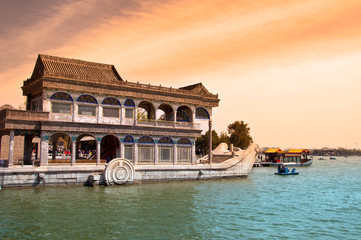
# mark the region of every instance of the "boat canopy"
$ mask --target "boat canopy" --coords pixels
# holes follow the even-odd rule
[[[267,153],[282,153],[283,151],[279,148],[271,148],[266,151],[264,152]]]
[[[307,149],[290,149],[287,153],[302,154],[304,153],[308,154],[309,152],[309,150]]]

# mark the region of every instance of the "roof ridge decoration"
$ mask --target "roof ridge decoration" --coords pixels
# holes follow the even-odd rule
[[[117,84],[123,80],[119,75],[116,70],[114,65],[91,62],[82,60],[59,57],[41,54],[39,54],[34,69],[31,79],[43,77],[63,78],[68,79],[86,81],[102,83],[110,83]]]
[[[211,94],[204,86],[202,83],[198,83],[196,84],[195,84],[179,88],[179,89],[188,90],[189,90],[195,93],[202,94],[207,94],[205,95]]]

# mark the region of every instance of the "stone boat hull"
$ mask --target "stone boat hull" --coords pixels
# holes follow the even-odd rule
[[[247,177],[251,171],[254,163],[257,145],[253,144],[246,150],[242,151],[235,156],[230,156],[230,158],[220,163],[200,163],[193,165],[134,165],[127,160],[118,158],[111,161],[105,165],[86,165],[64,166],[44,166],[40,167],[26,166],[19,166],[0,169],[0,186],[6,187],[43,186],[54,186],[61,185],[65,186],[72,185],[113,185],[139,183],[145,182],[158,181],[190,180],[213,179],[235,177]]]

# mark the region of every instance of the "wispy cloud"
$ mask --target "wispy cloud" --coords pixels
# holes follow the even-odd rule
[[[6,93],[0,95],[0,101],[18,106],[24,99],[10,97],[21,94],[20,86],[23,80],[30,76],[38,53],[48,54],[114,64],[122,76],[129,80],[177,87],[201,81],[213,92],[219,92],[222,99],[220,114],[215,114],[215,127],[226,126],[228,119],[248,119],[253,123],[254,135],[266,145],[274,135],[279,136],[278,142],[285,144],[281,139],[289,139],[295,125],[301,136],[307,129],[324,134],[333,122],[324,117],[336,106],[348,106],[349,102],[359,103],[358,99],[353,98],[360,86],[358,64],[361,59],[361,3],[354,1],[321,0],[317,1],[259,1],[243,0],[227,1],[217,0],[209,1],[175,0],[162,1],[110,0],[49,1],[41,0],[18,1],[2,0],[0,4],[0,83],[6,86]],[[356,120],[361,120],[361,113],[344,107],[342,111],[352,116],[344,131],[349,134],[341,139],[353,139],[351,127],[356,125]],[[280,117],[278,112],[270,110],[274,105],[297,117],[288,122],[287,117]],[[317,120],[301,116],[298,112],[300,108],[308,109],[317,116]],[[242,102],[253,102],[239,111],[234,111],[235,96]],[[270,126],[287,129],[278,133],[270,132],[269,137],[265,135]],[[269,120],[263,120],[265,111]],[[331,96],[341,96],[334,100]],[[335,117],[339,122],[343,119]]]

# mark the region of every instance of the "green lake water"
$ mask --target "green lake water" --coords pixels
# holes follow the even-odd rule
[[[313,165],[309,167],[296,167],[301,174],[297,176],[274,176],[275,168],[254,168],[248,178],[201,181],[167,182],[108,187],[4,188],[0,191],[0,239],[361,239],[361,157],[338,158],[334,160],[318,160],[315,156]]]

